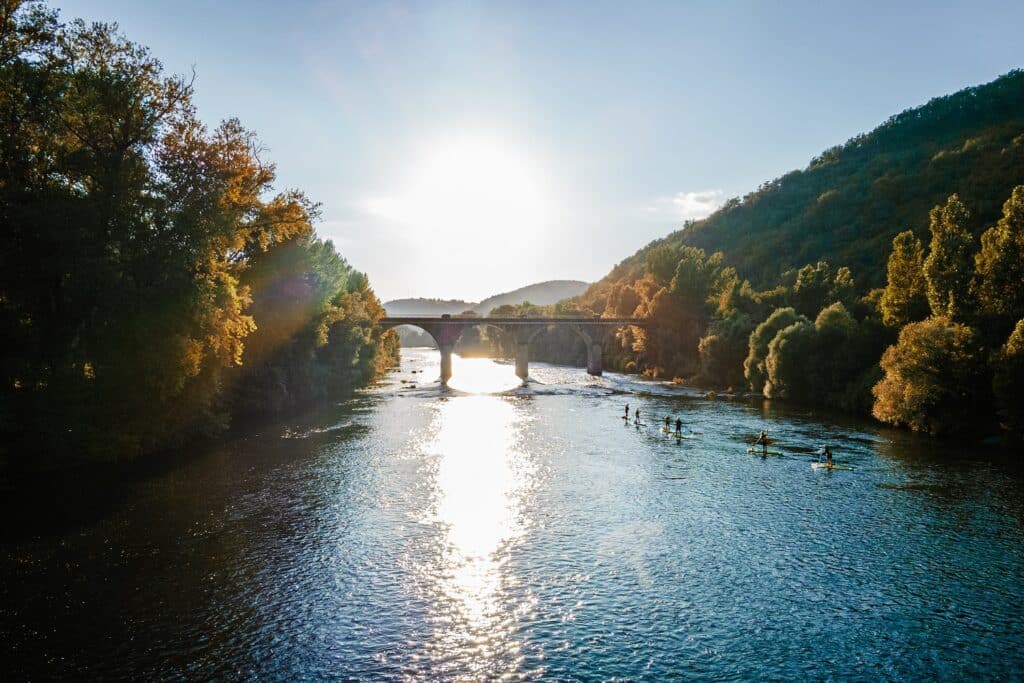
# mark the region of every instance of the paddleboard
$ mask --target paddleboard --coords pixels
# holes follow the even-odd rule
[[[815,462],[810,464],[813,469],[823,469],[840,470],[851,471],[854,469],[852,467],[840,465],[829,465],[825,463],[819,463]]]
[[[747,453],[751,454],[764,455],[769,455],[781,457],[785,454],[781,452],[773,450],[763,451],[760,447],[756,448],[752,447],[747,449]]]

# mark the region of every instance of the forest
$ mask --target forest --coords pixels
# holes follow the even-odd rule
[[[757,392],[769,398],[836,408],[934,435],[1003,433],[1019,440],[1024,425],[1020,398],[1024,386],[1024,72],[1014,71],[987,85],[970,88],[893,117],[877,129],[821,154],[805,169],[772,181],[744,198],[728,201],[719,211],[639,250],[579,297],[554,307],[519,307],[532,314],[651,317],[660,324],[648,329],[626,328],[606,344],[605,367],[706,387]],[[538,359],[580,363],[582,344],[541,336],[532,355]]]
[[[44,3],[12,1],[0,6],[0,352],[4,380],[0,401],[0,455],[14,467],[77,459],[123,460],[224,431],[234,417],[284,413],[368,384],[397,358],[397,338],[376,325],[384,311],[367,280],[314,232],[319,206],[295,189],[275,190],[275,166],[266,160],[257,136],[233,118],[209,129],[195,112],[192,79],[167,74],[148,49],[128,40],[112,25],[62,21]]]
[[[862,291],[885,285],[885,263],[893,235],[909,228],[922,240],[928,239],[928,211],[955,191],[969,210],[969,227],[976,235],[1000,218],[1003,203],[1015,186],[1024,183],[1024,71],[1015,70],[991,82],[934,99],[924,105],[893,116],[873,130],[821,153],[804,168],[767,182],[741,198],[733,198],[708,218],[689,224],[624,260],[609,277],[640,276],[648,251],[662,244],[686,244],[712,253],[723,252],[726,266],[733,266],[757,287],[773,287],[785,273],[822,259],[849,267],[857,275]]]

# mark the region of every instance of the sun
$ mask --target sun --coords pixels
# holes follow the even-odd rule
[[[409,226],[419,236],[434,239],[457,240],[467,245],[498,233],[524,235],[540,234],[550,219],[543,175],[537,164],[522,150],[497,137],[465,135],[437,140],[426,147],[417,158],[411,160],[405,180],[397,193],[371,200],[369,207],[373,213]]]

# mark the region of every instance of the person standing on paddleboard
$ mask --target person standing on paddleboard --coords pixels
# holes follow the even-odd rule
[[[635,421],[638,425],[640,422],[641,416],[641,412],[639,407],[638,406],[635,410]]]
[[[630,411],[630,407],[628,403],[625,406],[625,419],[629,420]]]
[[[825,444],[824,449],[824,453],[826,460],[826,466],[832,469],[833,465],[833,459],[831,450],[829,446]]]
[[[681,435],[681,431],[682,423],[681,418],[677,418],[675,422],[675,432],[677,436]]]
[[[755,440],[755,445],[761,445],[763,454],[767,455],[768,438],[766,430],[762,430],[759,435],[756,441]]]

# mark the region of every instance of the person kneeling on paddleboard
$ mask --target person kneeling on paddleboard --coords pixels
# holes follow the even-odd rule
[[[763,448],[763,453],[767,456],[767,450],[768,442],[767,431],[762,430],[759,435],[756,441],[755,440],[755,445],[761,445]]]

